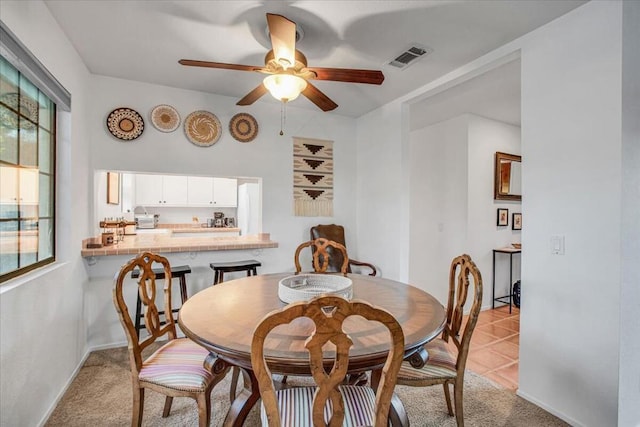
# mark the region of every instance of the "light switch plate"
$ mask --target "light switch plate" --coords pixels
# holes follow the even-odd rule
[[[555,235],[550,237],[550,243],[551,253],[555,255],[564,255],[565,253],[565,237],[562,235]]]

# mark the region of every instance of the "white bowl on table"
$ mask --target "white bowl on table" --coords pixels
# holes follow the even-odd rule
[[[322,274],[298,274],[283,278],[279,282],[278,295],[281,301],[288,303],[300,301],[307,301],[317,296],[327,294],[340,296],[350,300],[353,296],[353,287],[351,279],[342,275]]]

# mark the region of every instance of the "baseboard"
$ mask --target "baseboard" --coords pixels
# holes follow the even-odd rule
[[[580,423],[576,420],[570,417],[565,414],[558,411],[539,401],[526,393],[519,389],[516,391],[516,395],[543,409],[548,412],[564,421],[570,425],[574,427],[587,427]]]
[[[52,403],[37,426],[39,427],[43,427],[72,383],[75,379],[89,356],[94,351],[101,350],[119,347],[126,346],[127,342],[109,344],[87,348],[81,359],[69,378]]]
[[[90,347],[89,349],[89,353],[96,351],[109,349],[123,347],[123,346],[127,346],[129,344],[125,341],[122,342],[106,344],[104,344]]]

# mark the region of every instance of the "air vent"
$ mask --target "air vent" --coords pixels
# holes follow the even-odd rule
[[[433,49],[428,47],[414,44],[405,50],[399,55],[394,59],[387,64],[398,68],[403,69],[413,63],[417,60],[433,52]]]

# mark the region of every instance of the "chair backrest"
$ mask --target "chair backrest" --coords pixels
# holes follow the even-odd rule
[[[343,332],[342,325],[346,318],[355,315],[361,316],[370,321],[377,321],[387,327],[390,333],[390,348],[376,392],[375,427],[386,427],[396,379],[404,357],[404,334],[398,321],[387,311],[358,300],[349,301],[339,296],[320,296],[308,302],[294,303],[268,314],[255,329],[251,349],[251,358],[253,370],[257,378],[261,395],[270,427],[280,427],[280,417],[275,390],[264,352],[264,343],[270,331],[280,325],[287,324],[300,317],[307,317],[314,323],[315,328],[306,342],[305,346],[309,353],[311,372],[317,386],[313,399],[312,413],[314,426],[342,426],[344,415],[344,405],[341,394],[337,389],[344,379],[348,369],[349,350],[353,343],[349,336]],[[329,346],[334,360],[329,373],[325,370],[328,354],[323,353],[323,346],[330,341],[335,347]],[[328,424],[324,418],[324,407],[330,401],[333,412]]]
[[[334,224],[319,224],[319,225],[311,227],[310,232],[310,236],[312,240],[320,238],[324,238],[328,240],[334,241],[346,247],[345,235],[343,226]],[[329,257],[329,262],[326,272],[340,272],[343,261],[343,256],[341,252],[333,250],[333,248],[328,248],[327,250]],[[347,272],[351,274],[351,267],[347,262]]]
[[[171,314],[171,268],[168,260],[161,256],[146,252],[133,258],[123,265],[114,278],[113,301],[126,334],[130,356],[132,373],[137,374],[141,369],[143,360],[142,351],[157,340],[165,336],[170,340],[176,338],[176,332],[174,320]],[[142,342],[136,332],[135,325],[125,300],[123,289],[125,284],[131,282],[126,280],[135,268],[139,269],[139,276],[137,282],[137,293],[144,308],[144,322],[149,335]],[[158,263],[164,268],[164,307],[160,308],[156,306],[156,279],[152,269],[153,263]],[[159,311],[170,314],[161,317]]]
[[[469,255],[463,254],[453,259],[450,270],[448,304],[446,314],[446,323],[442,335],[445,341],[452,340],[458,349],[458,355],[456,367],[458,372],[464,371],[472,334],[477,322],[482,303],[483,284],[481,275],[479,270]],[[465,306],[469,296],[469,286],[473,281],[473,298],[467,321],[463,329],[462,322]]]
[[[296,269],[296,274],[301,272],[301,266],[299,258],[302,250],[307,247],[312,247],[313,265],[314,271],[320,273],[325,273],[338,271],[346,275],[348,271],[348,264],[349,260],[346,249],[343,245],[337,242],[323,238],[319,238],[302,243],[298,246],[295,253],[294,258]],[[329,250],[332,250],[332,254],[341,253],[342,263],[339,270],[329,270],[329,265],[333,255],[330,255]]]

